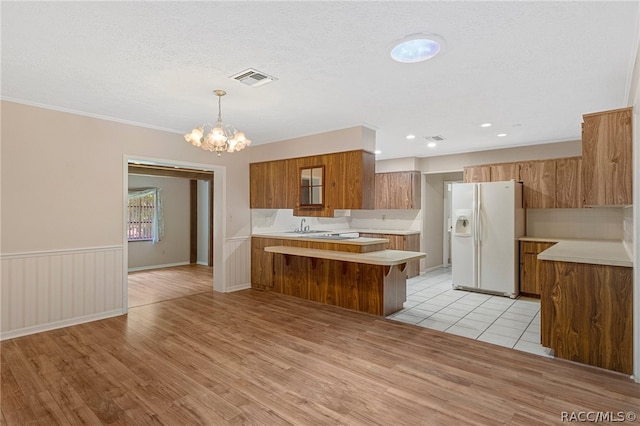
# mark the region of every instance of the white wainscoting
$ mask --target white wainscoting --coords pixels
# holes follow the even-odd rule
[[[240,238],[230,238],[226,240],[226,257],[224,260],[226,271],[226,283],[227,281],[226,291],[229,292],[246,289],[251,287],[250,265],[251,257],[251,237],[242,237]]]
[[[7,339],[123,314],[123,246],[102,247],[38,252],[1,254],[1,289],[0,340]]]

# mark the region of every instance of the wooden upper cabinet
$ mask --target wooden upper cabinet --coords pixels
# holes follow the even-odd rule
[[[301,216],[333,217],[335,209],[373,209],[375,202],[374,196],[375,182],[375,154],[362,150],[352,151],[304,157],[288,160],[293,168],[297,171],[295,177],[296,187],[293,191],[294,205],[294,215]],[[304,168],[324,166],[323,190],[324,194],[323,207],[301,206],[298,181],[300,181],[299,171]]]
[[[523,183],[524,188],[523,192],[524,208],[555,208],[556,186],[556,165],[555,160],[543,160],[541,161],[534,161],[521,163],[520,172],[520,178]]]
[[[291,164],[290,160],[278,160],[273,161],[250,164],[250,208],[264,208],[268,209],[285,208],[293,208],[295,205],[295,194],[297,194],[293,179],[297,170],[295,164]]]
[[[582,170],[582,188],[584,206],[591,206],[628,205],[632,204],[632,177],[633,173],[632,152],[632,107],[584,115],[582,142],[583,155]]]
[[[504,163],[502,164],[498,164],[490,165],[490,178],[491,182],[505,181],[516,180],[516,181],[520,180],[520,171],[521,163]]]
[[[582,157],[571,157],[556,160],[556,197],[556,208],[579,208],[583,207],[582,198]]]
[[[363,150],[353,151],[250,164],[250,208],[285,209],[294,209],[294,215],[307,216],[333,216],[335,209],[373,209],[375,204],[375,155]],[[306,206],[301,197],[302,170],[310,168],[314,170],[322,169],[322,203],[316,204],[309,202]]]
[[[483,165],[481,166],[474,166],[464,167],[464,172],[463,179],[465,183],[484,182],[491,182],[491,170],[489,165]]]
[[[421,173],[417,171],[408,171],[406,172],[401,172],[379,173],[375,174],[375,209],[421,209]]]
[[[335,209],[373,209],[375,205],[375,155],[362,150],[325,155],[326,159],[327,186],[326,193],[327,199]]]

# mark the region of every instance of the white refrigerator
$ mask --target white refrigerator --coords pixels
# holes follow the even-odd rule
[[[454,288],[498,294],[514,298],[519,294],[519,237],[523,236],[525,231],[525,213],[522,200],[522,183],[513,181],[472,183],[457,183],[452,185],[452,210],[453,214],[452,251],[452,280]]]

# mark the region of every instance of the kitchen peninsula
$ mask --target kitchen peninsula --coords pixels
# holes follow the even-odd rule
[[[382,316],[386,316],[403,308],[403,304],[406,299],[406,262],[426,257],[425,253],[411,251],[387,250],[388,240],[377,238],[339,238],[333,239],[322,236],[292,236],[285,233],[279,234],[257,235],[252,236],[252,288],[273,291],[309,300]]]

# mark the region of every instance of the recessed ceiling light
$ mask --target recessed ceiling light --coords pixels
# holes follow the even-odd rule
[[[491,125],[493,124],[489,123],[484,123],[479,126],[485,128],[492,126]]]
[[[382,153],[383,152],[379,150],[375,150],[374,153],[375,154],[377,155]]]
[[[417,138],[416,137],[416,136],[412,134],[410,134],[406,136],[406,139],[410,139],[409,140]]]
[[[427,144],[427,147],[432,148],[436,147],[437,144],[435,142],[431,142]]]
[[[444,44],[442,37],[432,34],[413,34],[394,42],[390,54],[393,60],[403,63],[414,63],[427,60],[437,55],[441,50]]]
[[[504,137],[508,135],[505,133],[501,133],[496,135],[498,136],[496,137]]]

